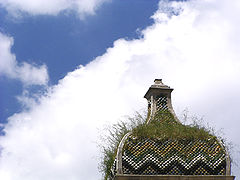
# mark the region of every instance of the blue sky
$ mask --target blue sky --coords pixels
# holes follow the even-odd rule
[[[135,111],[142,112],[147,107],[147,103],[143,96],[155,78],[162,78],[164,83],[174,88],[172,95],[172,101],[175,111],[181,121],[183,112],[186,108],[193,116],[203,117],[205,123],[215,128],[219,132],[223,128],[221,135],[235,146],[231,152],[234,161],[240,161],[239,151],[240,143],[239,136],[240,78],[240,35],[240,2],[236,0],[231,1],[223,0],[168,1],[146,0],[21,0],[0,0],[0,119],[1,127],[0,146],[1,150],[0,163],[0,179],[15,180],[89,179],[93,180],[100,179],[101,175],[98,170],[98,164],[101,153],[97,145],[105,127],[122,119],[127,115],[133,115]],[[238,167],[233,163],[233,175],[239,176]]]
[[[158,0],[153,0],[150,2],[146,0],[142,0],[136,1],[117,0],[106,3],[96,10],[96,15],[91,16],[89,15],[83,19],[79,19],[78,15],[73,12],[67,15],[61,14],[57,16],[39,15],[41,16],[30,16],[26,15],[18,19],[11,17],[4,8],[1,8],[0,15],[0,28],[1,32],[13,37],[15,42],[11,50],[16,56],[19,63],[24,61],[40,65],[46,64],[49,76],[49,85],[54,85],[68,73],[81,64],[85,65],[96,57],[104,53],[108,47],[113,46],[113,42],[120,38],[133,39],[139,36],[138,31],[152,24],[153,20],[149,17],[157,10],[158,4]],[[6,122],[7,117],[17,112],[21,111],[21,104],[16,101],[16,96],[21,94],[23,90],[22,84],[16,80],[0,76],[0,95],[1,99],[0,110],[0,122]],[[29,87],[30,91],[36,91],[41,87]]]

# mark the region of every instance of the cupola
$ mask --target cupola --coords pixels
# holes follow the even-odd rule
[[[161,79],[155,79],[154,84],[150,86],[144,97],[148,102],[148,117],[145,123],[140,125],[124,135],[119,144],[116,151],[116,157],[112,167],[111,176],[107,179],[120,180],[202,180],[234,180],[234,176],[231,176],[231,172],[230,159],[227,150],[221,140],[204,129],[200,127],[181,124],[174,112],[171,101],[171,94],[173,89],[163,83]]]
[[[154,84],[150,86],[144,97],[145,98],[147,99],[148,103],[148,112],[149,116],[148,121],[150,121],[154,116],[156,112],[165,111],[170,111],[173,116],[174,116],[175,120],[179,121],[178,120],[177,116],[176,116],[172,106],[171,99],[171,94],[173,90],[173,89],[168,86],[164,84],[163,85],[162,79],[155,79],[154,82]]]

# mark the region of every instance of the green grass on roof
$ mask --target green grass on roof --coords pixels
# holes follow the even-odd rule
[[[147,138],[168,139],[199,139],[203,140],[206,139],[215,138],[215,136],[211,135],[209,130],[208,129],[197,124],[193,125],[184,125],[174,119],[174,117],[169,111],[165,110],[166,111],[161,111],[157,112],[153,119],[148,123],[142,124],[139,125],[132,130],[133,135],[140,138]]]
[[[123,136],[128,132],[132,132],[132,135],[139,138],[164,139],[169,140],[167,139],[182,140],[207,140],[211,139],[212,140],[216,140],[216,136],[212,135],[213,133],[211,128],[202,126],[198,121],[190,125],[184,125],[174,119],[174,116],[167,110],[164,111],[158,111],[150,122],[146,124],[146,120],[150,117],[144,117],[138,113],[132,118],[128,118],[128,121],[121,121],[115,124],[109,129],[109,136],[107,136],[102,147],[102,151],[103,155],[99,167],[100,170],[103,174],[105,180],[109,179],[109,177],[114,160],[116,156],[117,148]]]

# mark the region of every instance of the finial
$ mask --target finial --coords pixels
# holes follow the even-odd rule
[[[165,85],[162,81],[162,79],[155,79],[154,82],[154,84],[150,86],[153,88],[171,88],[169,86]]]
[[[155,84],[162,84],[162,79],[156,79],[154,80]]]

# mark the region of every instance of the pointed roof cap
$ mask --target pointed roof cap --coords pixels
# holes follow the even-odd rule
[[[163,85],[162,79],[155,79],[154,82],[154,84],[150,86],[144,97],[144,98],[149,99],[149,96],[152,96],[149,94],[152,94],[152,92],[168,92],[170,93],[174,90],[168,86],[164,84]]]

